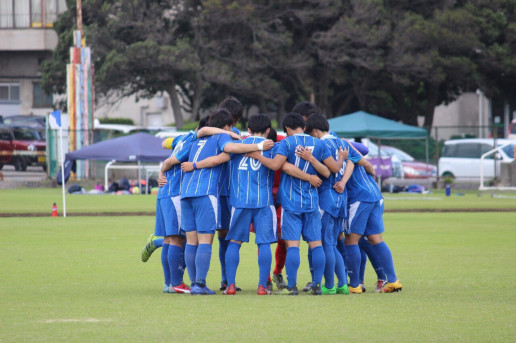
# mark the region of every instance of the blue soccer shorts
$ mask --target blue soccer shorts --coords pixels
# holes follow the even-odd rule
[[[210,195],[205,196],[184,198],[181,201],[182,229],[186,232],[196,231],[203,234],[214,234],[219,225],[220,215],[219,203],[217,197]]]
[[[321,209],[320,208],[321,222],[321,228],[322,244],[328,246],[332,246],[330,245],[337,246],[337,241],[338,235],[342,232],[341,227],[342,229],[342,219],[331,216],[329,213]]]
[[[310,212],[299,212],[282,209],[281,220],[281,239],[288,240],[299,241],[301,236],[305,242],[321,241],[321,219],[319,211],[317,210]]]
[[[233,208],[232,211],[230,227],[226,240],[232,240],[236,241],[249,242],[249,236],[250,232],[249,228],[251,223],[253,223],[255,235],[255,243],[257,244],[272,243],[277,241],[277,219],[275,207],[273,205],[266,207],[253,209],[247,208]]]
[[[353,233],[366,236],[376,234],[384,233],[383,214],[384,206],[383,199],[376,202],[356,202],[349,205],[349,220],[348,222],[349,226],[345,232],[346,234]]]
[[[220,224],[218,228],[219,229],[229,229],[231,220],[231,212],[230,197],[228,196],[219,196],[220,219]]]
[[[180,197],[176,196],[171,198],[169,197],[157,199],[156,211],[155,230],[155,235],[158,236],[184,236],[185,232],[181,230],[181,214]]]

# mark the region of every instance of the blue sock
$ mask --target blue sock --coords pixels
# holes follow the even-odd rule
[[[181,267],[181,263],[183,252],[181,247],[174,245],[170,245],[168,249],[168,261],[170,269],[171,281],[171,286],[178,286],[183,282],[182,278]]]
[[[180,268],[181,280],[184,280],[184,274],[186,267],[185,257],[185,253],[186,239],[185,241],[181,248],[182,254],[181,252],[180,264]]]
[[[359,283],[364,283],[365,271],[366,266],[367,262],[367,257],[366,252],[362,249],[361,249],[359,244],[360,252],[360,262],[359,279]]]
[[[337,275],[338,281],[338,287],[342,287],[347,284],[348,280],[347,281],[347,276],[345,264],[342,256],[336,246],[333,247],[335,258],[335,274]]]
[[[166,285],[170,285],[171,279],[170,271],[170,267],[168,261],[168,250],[170,245],[165,243],[162,246],[161,261],[164,274],[164,282]]]
[[[287,249],[285,265],[286,274],[288,282],[288,287],[291,288],[297,285],[297,273],[299,268],[300,262],[300,258],[299,247],[289,247]]]
[[[334,246],[332,245],[325,245],[323,247],[326,260],[324,271],[325,287],[329,289],[333,288],[335,284],[334,285],[335,266],[336,260],[335,262]]]
[[[325,253],[323,248],[322,246],[318,246],[312,249],[312,265],[314,270],[313,275],[313,286],[314,286],[318,284],[320,285],[322,281],[322,277],[324,273],[326,261]]]
[[[271,267],[272,261],[272,255],[269,243],[258,244],[258,254],[259,276],[259,285],[266,287],[268,278],[270,274]]]
[[[239,257],[239,252],[241,245],[237,243],[233,242],[229,242],[226,252],[225,260],[226,266],[225,266],[227,281],[228,285],[236,284],[236,274],[239,263],[240,255]]]
[[[196,278],[196,267],[195,263],[196,255],[198,249],[197,245],[186,244],[185,249],[185,262],[192,287],[195,282]]]
[[[369,260],[377,275],[377,279],[380,280],[387,280],[387,276],[386,276],[377,254],[368,240],[364,239],[364,237],[362,237],[359,241],[359,245],[362,250],[366,253]]]
[[[382,242],[375,245],[372,245],[372,247],[377,256],[379,262],[383,268],[384,271],[387,276],[387,281],[391,283],[396,282],[397,278],[394,267],[393,260],[391,252],[389,248],[385,242]]]
[[[309,269],[311,276],[311,280],[313,283],[314,278],[314,274],[312,260],[312,251],[309,246],[308,249],[308,256]]]
[[[346,277],[347,279],[348,274],[346,262],[346,256],[345,243],[345,239],[343,239],[337,242],[337,249],[341,255],[344,262]]]
[[[206,284],[206,280],[207,274],[209,270],[211,258],[212,250],[212,244],[199,244],[198,247],[196,256],[195,260],[196,270],[196,275],[195,282],[201,286]]]
[[[226,240],[226,237],[218,237],[219,243],[219,257],[221,268],[221,276],[222,280],[220,281],[227,281],[226,268],[226,264],[225,259],[226,253],[228,246],[229,241]]]
[[[156,248],[162,247],[164,240],[163,238],[158,238],[160,239],[155,239],[153,242]]]
[[[359,246],[357,245],[345,245],[345,262],[350,280],[350,287],[358,287],[360,283],[359,282],[359,274],[361,258]]]

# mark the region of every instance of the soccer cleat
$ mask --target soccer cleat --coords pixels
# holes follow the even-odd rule
[[[312,288],[313,282],[308,282],[304,288],[303,287],[303,292],[310,292]]]
[[[211,290],[206,286],[201,286],[196,284],[191,288],[190,293],[192,295],[212,295],[216,294],[216,292]]]
[[[220,285],[220,286],[219,290],[224,291],[225,291],[225,290],[227,286],[227,281],[222,281]]]
[[[376,286],[375,293],[382,293],[383,291],[384,286],[386,285],[387,281],[383,280],[378,280]]]
[[[271,293],[271,291],[267,288],[260,285],[259,286],[257,292],[258,295],[270,295]]]
[[[294,286],[291,288],[287,287],[280,290],[281,291],[274,293],[277,295],[299,295],[299,292],[296,286]]]
[[[176,293],[173,290],[172,288],[172,292],[170,290],[172,287],[170,285],[164,284],[163,289],[163,293],[172,293]]]
[[[287,287],[287,285],[285,282],[283,277],[281,273],[279,274],[273,274],[273,278],[272,279],[276,285],[276,287],[280,290]]]
[[[177,286],[171,287],[175,293],[184,293],[189,294],[190,292],[190,287],[189,287],[183,282]]]
[[[273,289],[273,285],[271,281],[267,281],[266,286],[267,290],[268,289],[271,293]]]
[[[154,244],[154,242],[153,242],[155,238],[154,234],[151,234],[146,244],[142,250],[141,257],[142,262],[147,262],[150,257],[152,254],[157,248]]]
[[[337,289],[334,285],[334,287],[329,289],[324,286],[322,286],[321,289],[323,295],[333,295],[337,294]]]
[[[360,286],[362,290],[362,293],[365,293],[366,291],[365,283],[361,283]]]
[[[386,283],[382,291],[384,293],[389,293],[398,292],[402,290],[402,284],[398,281],[400,280],[397,280],[393,283]]]
[[[223,294],[228,295],[235,295],[236,293],[236,288],[234,284],[231,284],[225,289]]]
[[[322,295],[322,292],[320,284],[315,284],[317,285],[313,286],[309,292],[309,294],[316,295]]]
[[[354,287],[348,286],[349,290],[349,293],[354,294],[361,294],[363,293],[362,290],[360,283],[357,287]]]
[[[337,287],[336,289],[336,293],[339,294],[344,294],[346,295],[350,293],[348,286],[348,284],[347,286],[346,284],[341,287]]]

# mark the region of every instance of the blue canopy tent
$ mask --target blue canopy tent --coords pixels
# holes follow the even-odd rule
[[[358,111],[350,114],[344,115],[334,118],[328,120],[331,129],[339,136],[343,138],[352,138],[356,137],[365,138],[373,138],[379,141],[383,139],[425,139],[426,149],[426,163],[429,164],[428,147],[428,131],[423,128],[404,124],[362,111]]]
[[[110,161],[106,167],[106,172],[105,183],[107,189],[107,170],[114,162],[137,162],[138,174],[138,178],[140,181],[140,162],[159,162],[163,161],[169,157],[170,151],[163,149],[161,145],[162,139],[146,133],[135,133],[135,134],[119,137],[104,141],[99,142],[75,151],[66,154],[66,160],[101,160]],[[126,167],[125,169],[134,167]]]

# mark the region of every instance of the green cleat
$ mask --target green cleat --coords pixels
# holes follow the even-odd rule
[[[147,262],[150,257],[155,250],[157,249],[153,242],[155,238],[154,234],[151,234],[146,244],[142,250],[141,257],[142,262]]]
[[[346,284],[341,287],[337,287],[336,290],[336,294],[345,294],[345,295],[349,294],[349,290],[348,285],[347,286]]]
[[[334,287],[329,289],[327,288],[323,285],[321,288],[322,292],[322,295],[336,295],[337,293],[337,289],[334,285]]]
[[[299,295],[299,292],[296,286],[289,288],[287,287],[282,289],[278,292],[274,293],[276,295]]]

